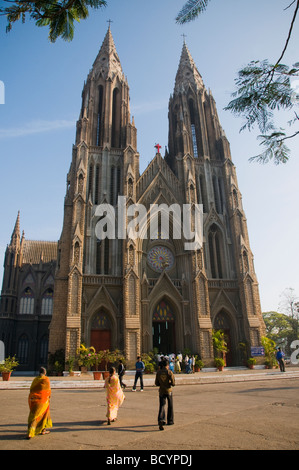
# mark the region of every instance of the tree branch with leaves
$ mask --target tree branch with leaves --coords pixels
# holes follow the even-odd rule
[[[27,17],[34,20],[36,25],[40,27],[45,26],[49,26],[49,41],[54,42],[60,37],[67,41],[72,41],[74,34],[74,21],[80,22],[80,20],[85,19],[89,16],[89,8],[98,9],[107,5],[107,0],[63,0],[59,1],[55,0],[22,0],[16,1],[6,0],[2,0],[0,7],[0,15],[7,17],[8,24],[6,29],[8,33],[11,30],[14,23],[20,20],[24,23]]]
[[[275,164],[286,163],[290,155],[290,151],[286,144],[286,140],[291,139],[299,135],[299,129],[287,134],[284,129],[276,127],[274,123],[274,111],[283,110],[291,110],[299,104],[299,94],[292,86],[291,79],[299,76],[299,61],[290,67],[281,63],[290,41],[299,8],[299,0],[294,0],[284,9],[286,10],[295,5],[292,18],[284,47],[278,59],[274,65],[267,60],[250,62],[247,66],[238,72],[238,77],[235,81],[237,89],[232,95],[234,99],[224,108],[237,116],[245,118],[245,122],[240,131],[246,129],[251,130],[256,124],[262,134],[258,138],[265,150],[260,154],[250,158],[250,162],[255,160],[261,163],[268,163],[271,159]],[[184,24],[193,20],[206,10],[209,0],[188,0],[176,18],[177,24]],[[298,112],[294,112],[293,118],[287,122],[289,126],[299,126]]]

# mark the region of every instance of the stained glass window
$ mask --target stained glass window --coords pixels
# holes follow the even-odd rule
[[[101,312],[97,314],[94,319],[93,319],[91,328],[94,329],[100,329],[107,330],[111,329],[111,326],[110,321],[108,316],[109,315],[104,312]]]
[[[174,263],[174,256],[170,249],[164,246],[153,246],[155,247],[151,248],[148,254],[147,259],[150,266],[153,270],[157,272],[161,272],[165,269],[166,271],[171,269],[173,267]]]
[[[169,305],[166,301],[162,300],[157,306],[154,312],[153,317],[153,321],[161,321],[170,322],[175,321],[175,318],[170,306]]]

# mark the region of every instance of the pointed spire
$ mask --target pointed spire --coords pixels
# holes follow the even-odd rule
[[[117,73],[122,79],[123,73],[120,61],[118,56],[113,38],[111,31],[110,23],[105,37],[99,52],[94,62],[93,66],[93,70],[102,73],[105,79],[109,77],[113,77]]]
[[[20,211],[18,211],[18,213],[16,221],[13,232],[12,233],[11,240],[11,244],[10,242],[11,247],[17,250],[20,248]]]
[[[184,37],[184,41],[178,69],[175,82],[174,93],[178,93],[178,92],[186,90],[189,85],[190,84],[197,89],[201,89],[205,87],[201,76],[197,69],[193,59],[188,49],[186,42]]]

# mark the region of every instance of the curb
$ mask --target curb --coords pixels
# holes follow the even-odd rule
[[[176,386],[183,385],[190,385],[238,382],[252,381],[256,381],[299,378],[299,371],[287,371],[283,373],[279,371],[241,373],[235,373],[233,374],[228,371],[210,374],[206,373],[197,373],[183,376],[175,375]],[[50,376],[51,384],[51,389],[92,389],[103,388],[104,384],[104,380],[93,380],[73,377],[71,380],[52,378]],[[8,382],[0,381],[0,390],[22,390],[30,388],[33,378],[25,380],[11,378]],[[146,377],[146,374],[143,379],[144,385],[146,387],[155,387],[155,376]],[[130,376],[130,374],[126,375],[124,380],[127,385],[128,389],[133,386],[134,380],[134,375]]]

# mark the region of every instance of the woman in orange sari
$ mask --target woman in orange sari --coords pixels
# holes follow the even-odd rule
[[[28,419],[28,427],[27,438],[29,439],[39,434],[47,434],[50,432],[45,428],[52,427],[52,421],[50,415],[50,400],[51,392],[50,381],[48,377],[46,377],[46,369],[42,367],[40,370],[40,375],[34,379],[31,385],[28,399],[30,411]]]
[[[107,412],[107,424],[110,425],[110,423],[116,420],[119,407],[121,406],[125,398],[123,391],[120,385],[119,378],[117,377],[115,368],[111,367],[109,371],[109,377],[106,378],[104,387],[106,388]]]

